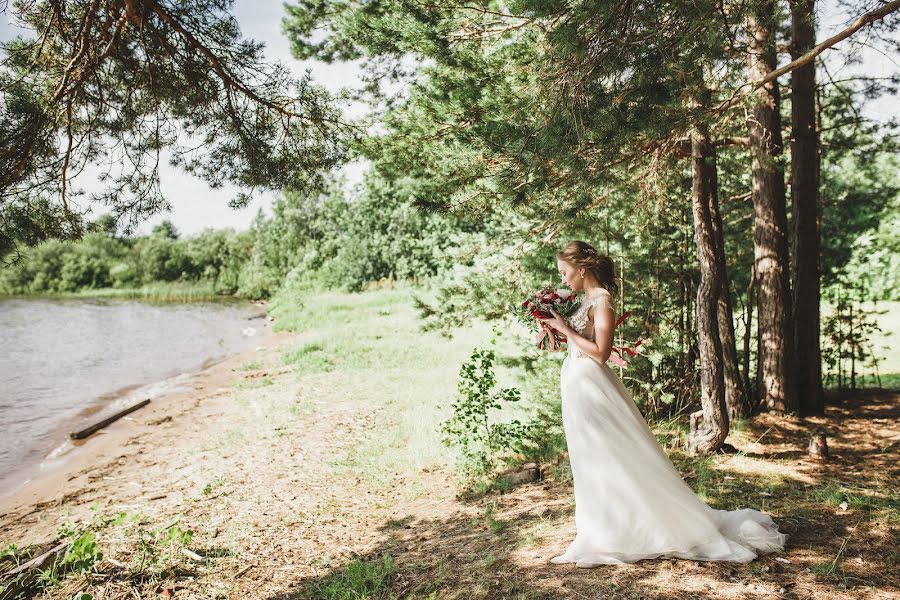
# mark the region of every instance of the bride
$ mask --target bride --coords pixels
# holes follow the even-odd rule
[[[561,369],[562,415],[574,483],[576,535],[563,554],[550,560],[554,564],[571,563],[587,568],[603,564],[624,563],[659,557],[711,561],[749,562],[759,554],[782,550],[787,539],[770,517],[752,508],[732,511],[712,509],[693,493],[665,454],[620,379],[607,364],[614,338],[615,316],[613,300],[616,289],[612,260],[581,240],[570,242],[557,256],[557,265],[564,284],[575,292],[584,292],[581,304],[567,321],[552,310],[552,318],[540,320],[567,337],[568,352]]]

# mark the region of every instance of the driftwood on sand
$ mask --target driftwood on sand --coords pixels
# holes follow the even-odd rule
[[[8,600],[14,598],[22,591],[29,587],[37,573],[55,562],[64,555],[71,542],[66,541],[58,544],[46,552],[28,561],[8,572],[0,575],[0,600]]]
[[[70,433],[71,439],[82,439],[120,419],[121,418],[147,405],[151,399],[145,399],[119,412],[114,414],[107,418],[84,429]]]

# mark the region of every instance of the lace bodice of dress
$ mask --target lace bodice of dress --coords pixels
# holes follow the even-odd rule
[[[594,340],[594,333],[593,328],[588,327],[590,309],[598,305],[602,306],[607,305],[612,306],[609,292],[603,291],[589,298],[583,298],[579,306],[572,315],[566,318],[567,322],[577,331],[583,336],[590,340]],[[581,357],[586,356],[573,344],[569,344],[569,349],[570,355]]]

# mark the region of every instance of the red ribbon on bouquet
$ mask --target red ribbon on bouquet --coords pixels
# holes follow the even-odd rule
[[[627,368],[627,363],[624,357],[626,355],[631,358],[638,356],[637,348],[644,342],[640,337],[632,346],[613,346],[608,362],[611,362],[616,365],[623,368]],[[631,311],[627,311],[617,318],[615,325],[616,328],[632,314]]]
[[[541,348],[546,343],[548,351],[553,352],[559,350],[559,344],[568,342],[566,336],[553,330],[550,326],[543,322],[540,322],[541,331],[536,336],[536,340]],[[548,315],[541,318],[548,318],[552,315]]]

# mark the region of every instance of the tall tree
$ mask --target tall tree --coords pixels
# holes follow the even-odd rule
[[[637,183],[639,173],[692,131],[692,119],[707,108],[685,106],[682,98],[691,93],[697,65],[716,65],[708,71],[736,78],[740,65],[719,62],[725,45],[735,38],[740,10],[720,12],[715,2],[635,5],[628,3],[518,3],[513,14],[487,3],[424,5],[399,0],[377,5],[337,2],[326,8],[305,0],[289,7],[286,28],[297,56],[330,60],[362,57],[383,62],[409,52],[428,61],[409,91],[406,103],[387,117],[389,136],[375,139],[376,163],[423,180],[422,189],[435,192],[422,200],[437,205],[475,207],[506,199],[523,214],[554,223],[572,221],[592,208],[612,190]],[[699,332],[703,414],[704,426],[694,437],[696,450],[711,451],[721,444],[727,432],[722,345],[718,325],[718,306],[724,269],[724,251],[717,247],[715,229],[715,156],[703,155],[714,162],[697,170],[705,179],[697,185],[698,201],[704,203],[696,235],[697,253],[713,262],[691,317],[706,324]],[[709,13],[721,17],[710,27]],[[732,363],[736,362],[732,335]]]
[[[408,74],[409,59],[420,61],[402,95],[385,98],[375,75],[364,91],[378,100],[389,100],[379,133],[366,139],[359,149],[388,177],[413,177],[420,207],[489,212],[499,207],[512,208],[529,221],[529,235],[544,234],[543,243],[604,203],[635,198],[634,188],[652,188],[645,175],[665,160],[701,119],[710,125],[709,137],[718,138],[736,112],[728,110],[746,98],[747,87],[756,91],[762,125],[754,125],[754,198],[757,209],[757,257],[764,323],[766,392],[771,391],[780,404],[793,404],[787,361],[791,346],[786,328],[790,311],[784,177],[775,83],[762,78],[776,79],[774,55],[774,0],[767,2],[768,16],[759,29],[765,38],[751,42],[766,51],[759,61],[751,61],[751,72],[761,87],[744,86],[744,45],[738,29],[746,24],[745,12],[757,3],[684,2],[646,3],[547,2],[532,0],[500,5],[493,2],[425,3],[403,0],[372,2],[298,0],[288,5],[285,26],[295,57],[334,61],[362,59],[374,74]],[[710,87],[722,95],[706,108],[686,107],[683,101],[693,91],[684,79],[700,64],[713,65]],[[709,206],[711,232],[717,223]],[[724,326],[717,342],[729,334]],[[713,309],[720,299],[717,286]]]
[[[692,210],[695,234],[695,240],[701,275],[697,293],[697,323],[700,353],[701,397],[702,410],[691,415],[689,448],[692,452],[709,453],[719,448],[727,436],[729,425],[725,399],[725,367],[719,328],[719,314],[718,307],[723,285],[723,267],[724,252],[720,252],[715,229],[715,207],[718,202],[715,149],[710,140],[707,126],[700,122],[691,133],[691,150],[693,179],[692,192]],[[703,427],[698,426],[701,416]]]
[[[793,334],[790,315],[789,262],[787,239],[786,196],[782,158],[783,147],[780,116],[780,101],[778,83],[774,80],[758,86],[754,91],[752,111],[749,123],[752,164],[752,199],[754,207],[754,262],[758,293],[758,314],[759,346],[757,388],[764,406],[775,412],[788,413],[796,411],[796,395],[791,360]],[[750,81],[761,82],[776,69],[775,31],[777,25],[775,0],[763,0],[748,17],[747,26],[749,38],[748,69]]]
[[[718,333],[721,341],[722,351],[725,404],[729,421],[745,417],[748,413],[748,403],[743,379],[739,368],[734,323],[733,308],[726,259],[724,230],[719,203],[718,168],[714,145],[710,144],[713,155],[707,159],[713,164],[709,168],[710,185],[709,207],[712,230],[712,240],[715,246],[718,267],[721,271],[721,282],[717,302]]]
[[[792,230],[794,254],[792,263],[794,344],[798,408],[802,415],[820,414],[824,412],[824,391],[822,385],[822,364],[820,344],[820,227],[818,165],[818,133],[816,125],[816,61],[811,61],[791,72],[791,182]],[[796,59],[810,51],[815,45],[815,0],[791,0],[791,57]]]

